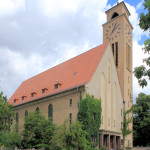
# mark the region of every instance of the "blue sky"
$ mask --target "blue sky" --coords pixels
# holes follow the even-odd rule
[[[98,45],[102,44],[103,34],[102,24],[106,23],[106,18],[105,11],[114,5],[118,0],[72,0],[74,1],[66,0],[0,0],[0,71],[0,81],[1,90],[10,98],[11,96],[23,81],[58,64],[82,53]],[[140,13],[144,11],[142,4],[143,0],[126,0],[125,2],[131,14],[130,19],[131,23],[134,28],[133,33],[133,67],[142,64],[142,60],[146,55],[141,51],[144,40],[149,37],[148,32],[143,32],[138,25]],[[150,94],[148,88],[142,89],[138,86],[137,80],[133,78],[133,92],[134,102],[139,92],[145,92],[146,94]]]

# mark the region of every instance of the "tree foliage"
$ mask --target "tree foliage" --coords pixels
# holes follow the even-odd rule
[[[137,98],[136,100],[136,104],[134,105],[133,118],[133,128],[134,146],[146,146],[150,145],[150,95],[145,95],[144,93],[140,93]]]
[[[80,122],[82,122],[84,126],[83,125],[83,130],[85,130],[88,134],[87,138],[90,142],[92,137],[93,139],[93,137],[97,139],[96,144],[94,144],[94,146],[98,146],[97,145],[99,134],[99,130],[101,122],[101,110],[102,112],[101,105],[101,100],[93,98],[92,96],[88,95],[86,95],[86,98],[81,100],[80,106],[79,107],[79,111],[77,117]]]
[[[30,115],[26,117],[25,118],[24,125],[24,129],[22,135],[22,142],[23,148],[48,148],[50,144],[51,146],[51,141],[55,128],[55,127],[51,121],[46,119],[44,119],[46,118],[39,113],[41,112],[33,112],[28,114]]]
[[[70,122],[67,120],[66,120],[63,125],[59,126],[55,132],[55,133],[52,139],[52,146],[49,148],[52,150],[73,150],[77,149],[84,150],[91,150],[89,141],[87,141],[86,137],[87,133],[82,129],[83,125],[78,121],[73,122],[70,127]]]
[[[131,109],[124,111],[123,116],[124,114],[123,123],[123,128],[121,128],[123,139],[124,147],[125,149],[125,142],[126,136],[132,133],[132,129],[129,128],[129,124],[132,123],[132,117],[129,117],[129,115],[132,111],[133,108],[129,108]]]
[[[2,131],[6,132],[10,131],[10,128],[13,122],[14,116],[13,105],[9,104],[7,100],[7,97],[5,96],[3,96],[3,92],[0,92],[0,131]]]
[[[143,66],[135,67],[134,70],[134,74],[135,76],[138,80],[139,85],[143,88],[143,87],[147,86],[148,82],[147,81],[147,77],[149,81],[150,79],[150,57],[147,58],[143,59],[143,61],[146,65],[149,68],[146,68],[146,67],[142,65]],[[140,21],[139,25],[141,28],[142,29],[145,31],[149,29],[150,31],[150,0],[144,0],[143,6],[144,4],[144,9],[146,9],[148,11],[147,14],[141,13],[140,17]],[[144,46],[143,50],[144,52],[149,54],[150,50],[150,39],[148,39],[144,42]]]
[[[17,132],[11,131],[13,132],[0,132],[0,147],[3,146],[5,147],[14,149],[15,147],[20,148],[21,148],[21,140],[20,136]]]

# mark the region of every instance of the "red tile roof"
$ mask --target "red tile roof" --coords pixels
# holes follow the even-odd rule
[[[23,82],[18,88],[9,100],[9,103],[13,104],[16,105],[29,101],[34,100],[41,97],[45,97],[45,96],[54,94],[63,91],[74,88],[81,85],[85,85],[91,78],[96,70],[97,67],[108,45],[108,42],[104,44],[94,48],[82,54],[60,64],[52,68],[33,77]],[[55,89],[55,84],[59,84],[57,89]],[[31,98],[31,93],[34,93],[35,96]],[[46,89],[44,94],[42,93],[42,89]],[[15,104],[14,103],[15,98],[16,99],[17,99]],[[25,96],[23,101],[22,98],[23,96]]]

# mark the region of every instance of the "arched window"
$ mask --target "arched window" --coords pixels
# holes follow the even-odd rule
[[[112,19],[113,19],[118,16],[119,16],[118,13],[114,12],[113,16],[112,14]]]
[[[36,108],[36,112],[39,112],[40,111],[38,107]]]
[[[19,115],[17,111],[16,116],[16,132],[18,132],[18,127],[19,119]]]
[[[53,120],[53,105],[51,103],[48,108],[48,117],[52,122]]]
[[[25,117],[28,117],[28,111],[26,109],[25,113]]]

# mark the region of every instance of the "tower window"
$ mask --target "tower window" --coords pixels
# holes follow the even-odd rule
[[[126,65],[128,70],[130,71],[131,69],[130,70],[131,65],[129,64],[131,63],[130,60],[130,47],[127,43],[126,45]]]
[[[112,49],[113,55],[114,57],[114,42],[112,45]]]
[[[118,13],[114,12],[113,17],[112,15],[112,19],[113,19],[118,16],[119,16]]]
[[[53,105],[51,103],[48,108],[48,117],[52,122],[53,120]]]
[[[118,42],[115,42],[116,50],[116,67],[118,67]]]

